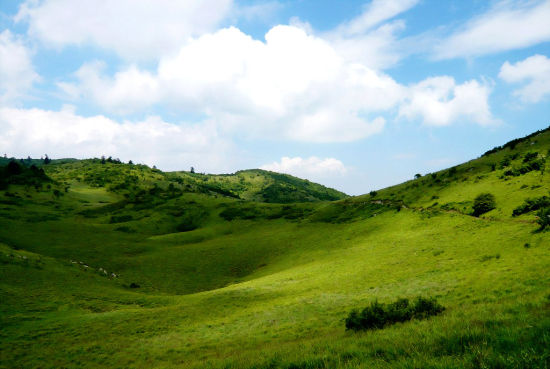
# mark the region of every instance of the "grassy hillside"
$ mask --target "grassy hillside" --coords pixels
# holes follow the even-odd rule
[[[0,166],[7,166],[9,162],[14,162],[22,168],[41,168],[53,179],[67,187],[76,181],[94,187],[105,187],[108,191],[120,194],[126,197],[139,196],[140,191],[147,191],[168,192],[172,197],[186,193],[197,193],[222,196],[254,201],[270,203],[288,203],[341,200],[349,196],[339,191],[289,175],[257,169],[240,171],[233,174],[216,175],[190,172],[165,172],[143,165],[125,164],[116,159],[91,159],[87,160],[65,159],[51,160],[0,158]]]
[[[142,166],[92,160],[35,163],[45,174],[28,180],[9,178],[0,195],[0,368],[143,368],[546,368],[550,362],[550,235],[541,225],[550,192],[549,159],[550,131],[544,131],[492,150],[479,159],[366,195],[349,198],[333,190],[288,176],[253,169],[221,177],[184,172],[165,173]],[[352,309],[365,307],[373,301],[388,302],[417,296],[434,297],[446,308],[442,314],[423,320],[414,320],[364,332],[345,331],[344,320]],[[482,193],[494,194],[495,208],[477,217],[472,216],[475,197]]]

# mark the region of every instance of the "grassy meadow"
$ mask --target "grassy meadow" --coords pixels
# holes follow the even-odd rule
[[[470,162],[355,198],[297,178],[259,170],[242,171],[232,175],[217,176],[186,172],[166,173],[143,166],[96,159],[20,163],[25,168],[35,163],[47,177],[26,170],[10,176],[6,170],[0,192],[0,368],[501,368],[547,368],[550,364],[550,233],[541,226],[535,209],[513,217],[512,212],[527,200],[550,196],[550,131],[545,131],[498,149]],[[388,302],[418,296],[433,297],[446,308],[441,315],[360,332],[346,331],[344,321],[352,309],[361,309],[373,301]],[[476,195],[489,192],[495,196],[496,207],[478,217],[471,216]]]

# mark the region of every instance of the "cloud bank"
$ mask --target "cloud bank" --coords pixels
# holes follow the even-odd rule
[[[69,106],[59,111],[50,111],[39,109],[0,108],[0,147],[8,153],[17,157],[40,157],[47,153],[51,157],[74,157],[77,152],[79,157],[97,157],[103,155],[117,157],[125,161],[132,160],[137,163],[144,163],[151,166],[160,164],[164,170],[182,169],[193,165],[197,170],[215,172],[234,165],[229,159],[234,151],[232,145],[219,136],[215,127],[207,122],[200,125],[178,124],[166,122],[157,117],[149,117],[141,121],[134,122],[113,120],[101,115],[87,117],[77,116]]]

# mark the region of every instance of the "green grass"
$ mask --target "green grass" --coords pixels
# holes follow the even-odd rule
[[[512,212],[527,199],[549,195],[550,173],[538,170],[517,176],[504,176],[505,168],[497,168],[504,157],[518,153],[509,166],[521,165],[525,153],[535,151],[546,157],[550,146],[549,131],[460,166],[379,191],[374,197],[367,195],[324,203],[320,194],[293,204],[283,187],[302,183],[255,171],[244,171],[232,176],[204,176],[207,184],[231,193],[203,189],[186,178],[202,178],[200,174],[158,172],[145,167],[82,161],[53,162],[45,167],[53,188],[38,190],[15,184],[0,194],[0,368],[384,368],[548,368],[550,361],[550,232],[539,231],[535,211],[513,217]],[[376,300],[382,303],[419,296],[434,297],[446,308],[442,314],[423,320],[414,320],[367,332],[346,332],[344,321],[351,310],[363,308]],[[486,191],[495,195],[497,208],[477,218],[471,215],[474,197]],[[267,201],[262,191],[275,183],[270,199],[281,197],[283,204]],[[139,178],[127,188],[120,187],[121,179],[135,175]],[[68,184],[68,191],[57,197],[51,192]],[[168,191],[169,183],[177,183],[177,191]],[[192,222],[193,230],[177,231]],[[169,180],[175,176],[185,178],[182,183]]]

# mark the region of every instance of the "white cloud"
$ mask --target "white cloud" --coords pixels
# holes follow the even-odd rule
[[[404,55],[403,50],[399,46],[400,42],[395,35],[406,28],[403,20],[388,21],[415,6],[420,0],[374,0],[364,7],[364,11],[357,17],[340,25],[324,35],[341,55],[349,61],[357,62],[369,67],[381,70],[394,66]]]
[[[364,11],[357,17],[349,21],[342,24],[335,29],[334,32],[344,37],[361,35],[383,22],[388,20],[408,10],[417,4],[420,0],[374,0],[365,6],[364,7]]]
[[[35,82],[39,80],[39,76],[34,70],[31,59],[31,53],[19,38],[13,35],[8,29],[0,33],[0,102],[14,99],[25,93]]]
[[[225,17],[229,15],[232,9],[232,0],[188,0],[184,1],[162,0],[103,0],[85,1],[63,0],[27,0],[20,8],[15,20],[28,22],[30,35],[53,47],[62,47],[68,45],[83,45],[89,43],[98,47],[111,50],[126,58],[155,58],[160,54],[168,53],[178,49],[189,38],[214,30]]]
[[[426,125],[446,126],[460,119],[468,119],[479,124],[485,125],[497,122],[491,115],[488,99],[491,89],[486,83],[481,83],[476,80],[471,80],[458,85],[453,78],[446,76],[428,78],[421,82],[410,87],[407,101],[399,107],[399,116],[414,119],[420,117]]]
[[[499,75],[500,78],[509,83],[526,83],[523,87],[514,91],[514,95],[520,97],[521,101],[535,103],[543,99],[546,95],[550,94],[550,59],[543,55],[534,55],[514,64],[510,64],[507,60],[502,66]]]
[[[111,155],[125,161],[131,160],[157,166],[167,170],[179,170],[193,166],[200,171],[214,171],[225,170],[233,164],[228,161],[233,148],[230,143],[220,138],[215,127],[207,122],[199,125],[177,124],[168,123],[157,117],[149,117],[144,120],[136,122],[125,121],[120,122],[101,116],[83,117],[75,114],[69,106],[59,111],[51,111],[39,109],[26,109],[0,108],[0,146],[4,152],[17,157],[38,157],[46,153],[51,157],[74,157],[81,158]]]
[[[468,22],[463,28],[450,36],[435,47],[434,56],[438,59],[445,59],[476,56],[527,47],[543,42],[550,41],[550,0],[523,1],[513,2],[506,0],[497,3],[492,9]]]
[[[107,78],[102,75],[106,65],[102,62],[97,61],[84,64],[75,74],[76,78],[79,80],[79,84],[62,82],[58,83],[58,87],[70,98],[74,100],[79,98],[92,99],[104,109],[120,114],[130,113],[136,110],[136,106],[144,109],[160,99],[158,81],[153,75],[145,71],[141,71],[135,66],[130,66],[126,69],[117,73],[111,78]]]
[[[78,86],[65,83],[60,86],[67,92],[92,98],[98,104],[109,111],[120,112],[143,109],[158,103],[209,116],[227,130],[253,136],[259,135],[313,142],[337,142],[357,140],[379,132],[384,124],[384,119],[376,115],[395,106],[403,96],[403,88],[390,77],[359,64],[346,62],[327,41],[306,33],[303,29],[291,26],[276,26],[267,33],[264,42],[256,40],[233,27],[202,36],[189,42],[175,56],[162,58],[155,74],[130,67],[110,77],[103,76],[100,64],[87,64],[77,72]]]
[[[342,162],[334,158],[327,158],[323,159],[313,156],[308,158],[294,157],[282,157],[280,162],[275,162],[261,166],[260,169],[289,174],[303,178],[313,179],[343,176],[347,174],[348,170]]]

